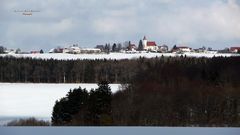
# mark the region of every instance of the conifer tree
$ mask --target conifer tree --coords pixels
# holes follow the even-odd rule
[[[86,110],[89,96],[87,91],[85,90],[87,89],[81,89],[81,87],[77,88],[79,89],[70,90],[66,96],[55,103],[53,110],[52,117],[52,124],[55,125],[70,125],[74,123],[71,123],[75,115],[76,115],[83,110],[84,111]],[[79,121],[86,121],[85,117]]]
[[[142,40],[139,41],[138,50],[141,51],[144,49],[143,45]]]
[[[107,82],[105,81],[102,82],[98,84],[99,88],[94,91],[92,91],[90,92],[89,103],[89,115],[91,119],[90,118],[90,122],[91,120],[93,125],[110,125],[112,124],[112,120],[111,97],[111,90]]]

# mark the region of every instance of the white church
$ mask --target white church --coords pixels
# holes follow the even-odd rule
[[[148,41],[146,37],[145,35],[142,41],[143,47],[144,50],[149,51],[157,51],[158,49],[158,47],[156,43],[154,42],[156,41]]]

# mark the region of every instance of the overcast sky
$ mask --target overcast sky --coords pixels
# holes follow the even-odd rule
[[[156,41],[158,45],[166,44],[171,47],[175,44],[179,45],[183,44],[195,48],[203,46],[203,45],[218,49],[233,46],[240,46],[240,0],[0,0],[0,44],[8,48],[20,48],[25,51],[42,49],[47,50],[57,46],[67,46],[70,44],[77,43],[83,47],[93,47],[98,44],[118,42],[123,42],[129,40],[136,44],[145,34],[149,40]],[[19,12],[14,12],[16,11],[27,10],[33,10],[41,12],[33,12],[31,16],[26,16]]]

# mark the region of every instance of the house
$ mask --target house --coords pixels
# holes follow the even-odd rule
[[[81,48],[80,51],[80,53],[85,53],[89,54],[94,53],[101,53],[101,50],[97,48]]]
[[[130,44],[127,48],[128,51],[136,51],[137,49],[136,45],[134,44]]]
[[[56,48],[50,49],[49,53],[63,53],[63,48],[58,47]]]
[[[87,54],[94,53],[101,53],[101,49],[97,48],[81,48],[77,46],[79,45],[74,44],[76,45],[73,45],[67,48],[64,48],[63,53],[79,54],[84,53],[89,53]]]
[[[229,48],[225,48],[221,50],[218,50],[217,53],[231,53]]]
[[[230,50],[230,52],[235,53],[239,53],[240,51],[240,47],[231,47]]]
[[[167,53],[168,51],[168,46],[166,45],[160,45],[162,46],[158,46],[158,52],[163,53]]]
[[[178,53],[185,52],[191,52],[192,50],[192,48],[185,46],[177,46],[175,45],[172,50],[172,52]]]
[[[105,48],[104,45],[98,45],[94,48],[98,49],[102,50],[100,51],[103,52]]]
[[[204,45],[203,47],[196,49],[193,50],[197,53],[207,53],[207,49]]]
[[[150,51],[154,51],[155,53],[158,49],[158,47],[156,43],[154,42],[156,41],[148,41],[145,35],[142,41],[143,46],[143,50]]]
[[[54,53],[55,48],[53,48],[49,50],[49,53]]]
[[[81,53],[81,51],[80,47],[77,46],[79,45],[74,44],[69,47],[63,48],[62,47],[60,53],[66,53],[77,54]]]
[[[67,49],[69,49],[69,53],[78,54],[82,53],[81,52],[81,51],[80,47],[76,46],[72,45],[74,46],[71,46]]]
[[[63,53],[71,53],[69,48],[63,48],[62,54]]]
[[[192,50],[192,48],[185,46],[182,46],[178,47],[179,51],[184,52],[191,52]]]
[[[31,54],[40,54],[40,51],[30,51]]]

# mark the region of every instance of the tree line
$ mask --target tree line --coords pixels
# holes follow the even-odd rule
[[[50,122],[42,120],[39,120],[33,117],[25,119],[14,120],[9,122],[5,125],[3,126],[49,126],[51,125]]]
[[[130,81],[134,73],[136,68],[136,61],[124,60],[119,61],[115,60],[71,60],[67,61],[63,60],[38,60],[30,58],[24,58],[4,57],[0,57],[0,82],[21,82],[44,83],[96,83],[102,80],[106,80],[112,83],[125,83]],[[132,66],[129,65],[131,62]]]
[[[160,57],[160,58],[128,60],[127,61],[129,67],[133,66],[135,67],[131,76],[125,89],[112,94],[109,93],[99,96],[87,92],[80,88],[71,92],[65,97],[56,103],[54,108],[52,121],[54,125],[103,125],[126,126],[234,126],[239,127],[240,125],[240,76],[240,57],[231,57],[227,58],[221,57],[215,57],[210,59],[206,58],[190,58],[182,57],[170,58]],[[98,110],[104,103],[108,109]],[[78,98],[71,98],[72,93],[78,94]],[[57,111],[56,106],[62,106],[58,108],[68,111]],[[108,101],[103,100],[104,97],[108,97]],[[109,90],[107,86],[103,89]],[[125,60],[118,62],[127,62]],[[72,105],[74,109],[70,109]],[[93,104],[92,110],[90,109]],[[67,112],[73,110],[73,112]],[[59,115],[62,117],[57,117]]]

